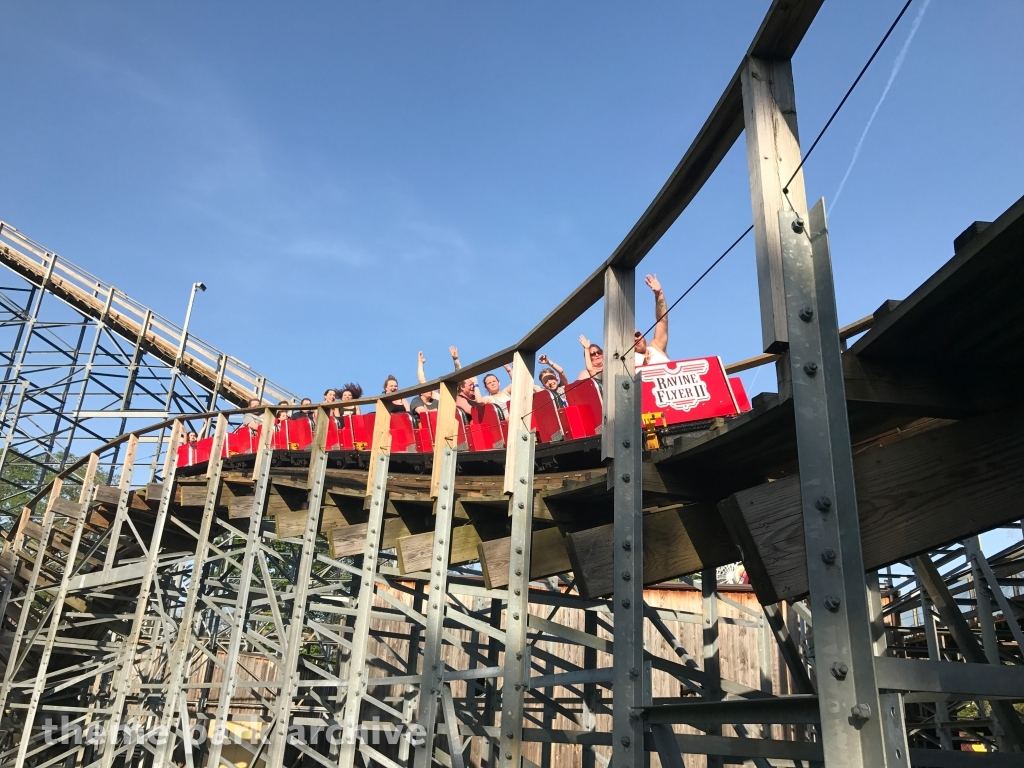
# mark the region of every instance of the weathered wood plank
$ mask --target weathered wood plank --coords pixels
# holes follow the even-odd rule
[[[694,504],[647,514],[643,520],[643,542],[644,584],[652,584],[698,571],[734,562],[739,559],[739,551],[730,538],[720,515],[712,505]],[[566,536],[567,549],[581,596],[586,600],[601,597],[613,593],[613,524],[572,533]]]
[[[354,556],[363,554],[365,549],[368,523],[355,524],[332,528],[328,534],[331,556],[336,559],[346,556]]]
[[[1024,494],[1024,465],[1020,460],[1024,446],[1024,414],[1018,411],[995,419],[980,417],[917,434],[855,455],[854,465],[865,570],[875,569],[1020,518],[1019,498]],[[790,477],[736,493],[718,506],[742,551],[755,590],[763,604],[799,599],[807,594],[806,557],[802,525],[799,478]]]
[[[530,579],[539,579],[572,571],[572,566],[563,536],[557,527],[553,527],[533,531],[531,547]],[[491,589],[507,586],[510,580],[509,568],[511,537],[480,542],[477,549],[486,588]]]
[[[400,573],[406,573],[430,569],[434,532],[428,532],[399,538],[396,545]],[[452,528],[451,534],[451,546],[448,564],[453,565],[474,561],[478,559],[477,545],[482,541],[474,526],[468,524]]]

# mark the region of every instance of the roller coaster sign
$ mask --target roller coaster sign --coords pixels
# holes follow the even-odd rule
[[[645,415],[661,414],[661,418],[655,417],[654,421],[660,426],[737,415],[741,412],[741,405],[719,357],[707,357],[642,366],[637,369],[641,376],[642,396],[642,410]],[[739,399],[745,401],[745,394]]]

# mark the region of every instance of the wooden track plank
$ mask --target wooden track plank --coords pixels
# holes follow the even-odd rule
[[[406,573],[430,569],[433,547],[434,531],[399,538],[396,545],[400,573]],[[477,546],[482,540],[473,525],[468,524],[452,528],[450,543],[449,565],[454,565],[475,561],[478,557]]]
[[[552,527],[533,531],[530,555],[530,579],[539,579],[572,571],[572,566],[564,539],[558,528]],[[479,543],[477,549],[486,588],[491,589],[507,586],[510,580],[509,568],[511,536]]]
[[[651,513],[643,517],[643,539],[644,585],[653,584],[708,568],[712,568],[739,560],[739,551],[732,541],[717,510],[710,504],[695,504]],[[567,549],[581,597],[591,599],[612,594],[614,581],[613,524],[567,534],[566,539]]]

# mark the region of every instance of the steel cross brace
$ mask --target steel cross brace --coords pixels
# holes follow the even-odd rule
[[[420,705],[418,721],[424,742],[416,747],[412,762],[415,768],[430,768],[431,764],[439,698],[444,679],[441,655],[450,549],[450,538],[454,509],[454,486],[457,464],[457,451],[449,445],[443,449],[437,500],[429,591],[427,596],[428,606],[426,615]]]

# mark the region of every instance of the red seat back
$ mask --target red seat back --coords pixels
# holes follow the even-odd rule
[[[242,427],[235,432],[228,435],[224,443],[224,456],[253,453],[257,450],[262,429],[260,426],[255,432],[246,427]]]
[[[328,451],[341,449],[341,434],[334,416],[332,416],[328,418],[328,423],[325,446]]]
[[[585,434],[579,436],[592,436],[598,434],[602,431],[603,412],[603,402],[599,386],[593,379],[584,379],[572,383],[566,389],[566,398],[569,406],[577,408],[582,430]]]
[[[562,440],[566,438],[566,431],[562,423],[553,392],[547,389],[543,389],[534,393],[533,404],[533,420],[540,442],[544,443]]]
[[[505,448],[506,433],[503,429],[504,420],[500,418],[497,407],[491,403],[474,406],[473,417],[474,424],[471,429],[479,433],[482,447],[474,450],[489,450]]]
[[[392,453],[410,451],[415,451],[415,437],[411,415],[407,412],[391,413],[390,424],[391,446]]]
[[[370,414],[366,415],[354,415],[347,417],[350,420],[352,432],[353,447],[360,450],[369,450],[372,443],[372,435],[375,418],[375,414]]]

